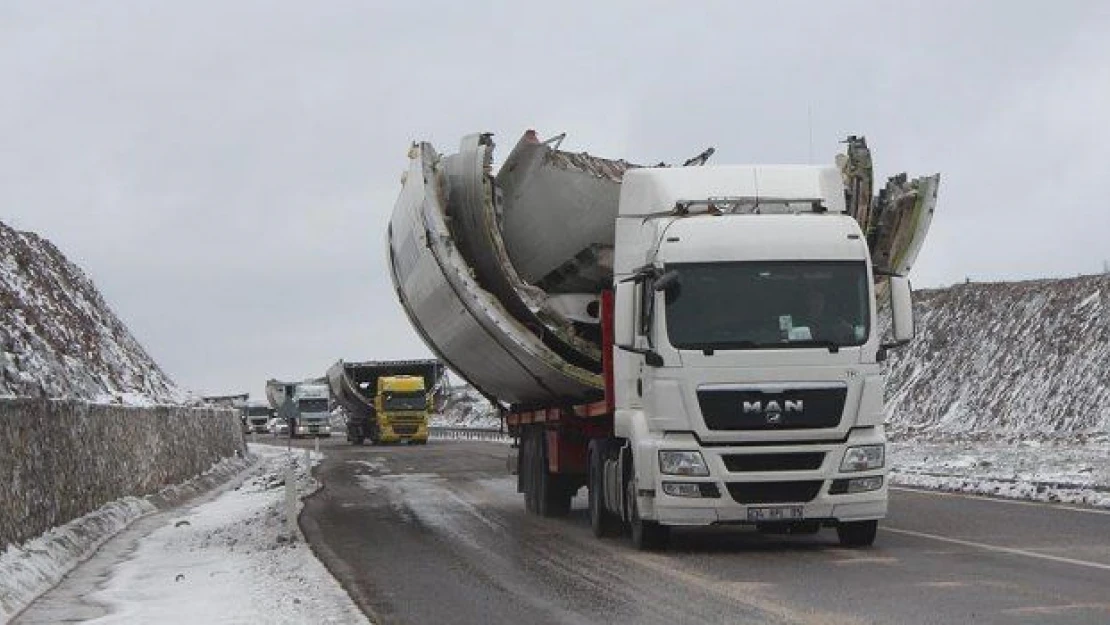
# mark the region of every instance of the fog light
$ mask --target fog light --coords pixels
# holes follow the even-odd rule
[[[881,488],[883,483],[883,476],[872,476],[870,477],[853,478],[848,481],[847,494],[867,492],[877,490]]]
[[[668,495],[676,497],[702,497],[700,485],[696,483],[663,482],[662,486],[663,492]]]

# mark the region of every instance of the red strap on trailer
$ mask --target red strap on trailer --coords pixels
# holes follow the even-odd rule
[[[603,376],[606,408],[608,412],[612,412],[615,405],[615,399],[613,391],[614,383],[613,345],[614,341],[614,294],[612,290],[604,290],[601,294],[601,327]]]

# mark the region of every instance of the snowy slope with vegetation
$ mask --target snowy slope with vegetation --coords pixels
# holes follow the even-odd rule
[[[894,351],[889,362],[888,423],[896,438],[945,440],[1002,439],[1061,439],[1077,441],[1110,433],[1110,274],[1074,278],[1003,283],[973,283],[915,293],[917,336],[910,346]]]
[[[0,396],[66,398],[87,400],[100,403],[153,404],[180,404],[189,401],[189,396],[175,386],[113,313],[88,277],[50,242],[32,233],[18,232],[0,221]]]

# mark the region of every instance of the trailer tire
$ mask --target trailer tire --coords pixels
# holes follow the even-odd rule
[[[604,455],[599,444],[591,444],[589,449],[588,496],[588,511],[593,535],[599,538],[619,535],[621,528],[621,524],[618,518],[605,508],[604,493],[603,465],[605,461]]]
[[[572,498],[574,493],[569,486],[568,477],[560,474],[552,474],[548,469],[548,457],[545,431],[540,429],[536,436],[538,451],[535,455],[538,459],[537,467],[538,483],[538,512],[545,517],[563,517],[568,515],[570,511]]]
[[[535,456],[535,439],[533,427],[525,427],[522,433],[522,442],[520,452],[520,479],[525,500],[526,511],[530,513],[536,513],[537,509],[535,493],[537,489],[534,477],[536,467]]]
[[[847,547],[867,547],[872,545],[876,537],[878,524],[878,520],[871,520],[869,521],[845,522],[839,523],[836,528],[840,544]]]
[[[632,543],[637,550],[645,551],[664,550],[670,541],[670,526],[661,525],[657,522],[643,519],[639,515],[637,499],[635,495],[636,482],[633,480],[628,483],[627,495]]]

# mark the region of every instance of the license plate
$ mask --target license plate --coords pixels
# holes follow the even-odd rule
[[[779,506],[777,507],[760,507],[748,508],[747,513],[748,520],[757,522],[772,521],[786,521],[799,520],[803,519],[803,506]]]

